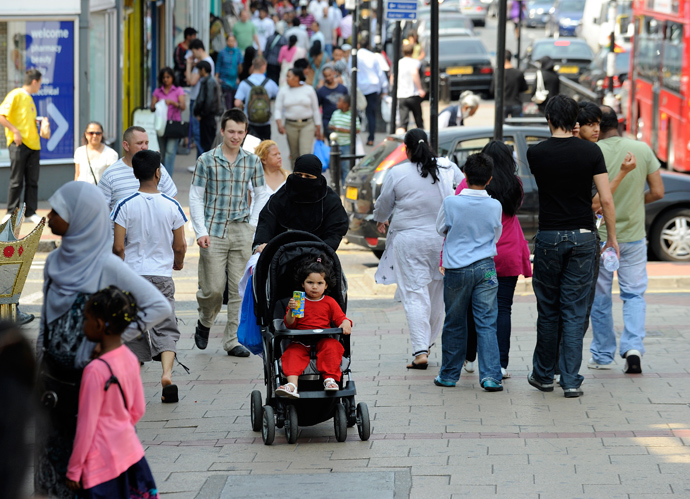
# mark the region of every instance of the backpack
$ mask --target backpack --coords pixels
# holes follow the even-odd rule
[[[256,124],[263,124],[268,123],[271,116],[270,105],[270,99],[264,85],[269,81],[269,78],[265,78],[263,82],[258,86],[253,84],[249,79],[245,80],[247,84],[251,87],[248,97],[247,112],[249,122]]]

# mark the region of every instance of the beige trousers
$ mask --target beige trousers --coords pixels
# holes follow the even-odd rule
[[[307,154],[312,154],[314,149],[315,133],[316,127],[313,119],[309,119],[308,121],[298,122],[285,121],[285,127],[290,153],[290,160],[293,170],[296,159],[302,155]]]

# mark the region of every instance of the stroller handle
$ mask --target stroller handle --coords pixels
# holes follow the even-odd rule
[[[301,336],[319,336],[342,335],[343,333],[342,328],[328,328],[326,329],[302,330],[295,330],[287,329],[279,330],[274,333],[274,338],[287,338]]]

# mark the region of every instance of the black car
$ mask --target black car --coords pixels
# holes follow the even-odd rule
[[[607,59],[610,51],[609,48],[602,48],[585,72],[583,72],[579,79],[580,84],[603,97],[609,88],[609,80],[607,76]],[[615,53],[615,62],[613,82],[613,93],[618,94],[629,73],[630,59],[630,52],[623,49],[617,49]]]
[[[375,202],[380,192],[385,176],[390,168],[407,160],[403,147],[403,135],[391,135],[373,149],[347,176],[345,186],[346,194],[345,207],[351,223],[346,238],[349,242],[371,249],[379,258],[385,247],[386,236],[377,232],[373,216]],[[687,229],[690,225],[690,176],[663,170],[661,174],[665,189],[664,199],[646,205],[646,226],[651,256],[662,260],[690,262],[690,233]],[[528,148],[550,137],[549,128],[542,126],[508,126],[504,127],[504,142],[515,149],[518,160],[518,173],[523,183],[524,200],[518,215],[525,237],[531,243],[538,229],[538,194],[535,178],[531,175],[526,159],[526,152]],[[493,127],[453,127],[439,131],[438,148],[439,154],[462,166],[469,155],[480,151],[493,138]]]
[[[536,79],[536,70],[540,67],[539,60],[545,56],[549,56],[554,62],[556,71],[561,75],[575,81],[588,69],[594,58],[594,54],[584,39],[561,37],[557,39],[547,38],[535,40],[528,46],[522,67],[525,67],[525,78],[531,89]]]
[[[470,90],[475,93],[488,94],[493,78],[493,69],[489,54],[480,39],[466,36],[447,36],[438,38],[439,50],[439,74],[448,76],[450,87],[450,98],[455,101],[464,90]],[[431,74],[429,59],[430,50],[427,45],[425,51],[427,55],[423,65],[423,77],[422,81],[425,91],[429,89]]]

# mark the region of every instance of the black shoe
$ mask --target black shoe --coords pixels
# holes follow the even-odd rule
[[[632,349],[626,352],[625,357],[624,373],[628,374],[638,374],[642,373],[641,364],[641,353],[637,350]]]
[[[534,379],[532,371],[530,372],[527,378],[530,385],[531,385],[541,391],[546,392],[551,392],[555,389],[553,383],[541,383]]]
[[[564,396],[567,398],[575,398],[579,397],[583,395],[583,393],[582,389],[578,387],[579,388],[572,388],[564,389]]]
[[[21,326],[29,323],[34,320],[35,316],[33,314],[29,314],[22,312],[17,308],[16,315],[16,319],[17,323]]]
[[[248,357],[250,356],[250,352],[244,347],[240,345],[239,345],[228,351],[227,350],[227,355],[229,356],[242,357]]]
[[[199,322],[198,322],[196,327],[194,339],[195,339],[195,343],[198,348],[202,350],[207,348],[210,329],[204,326]]]

